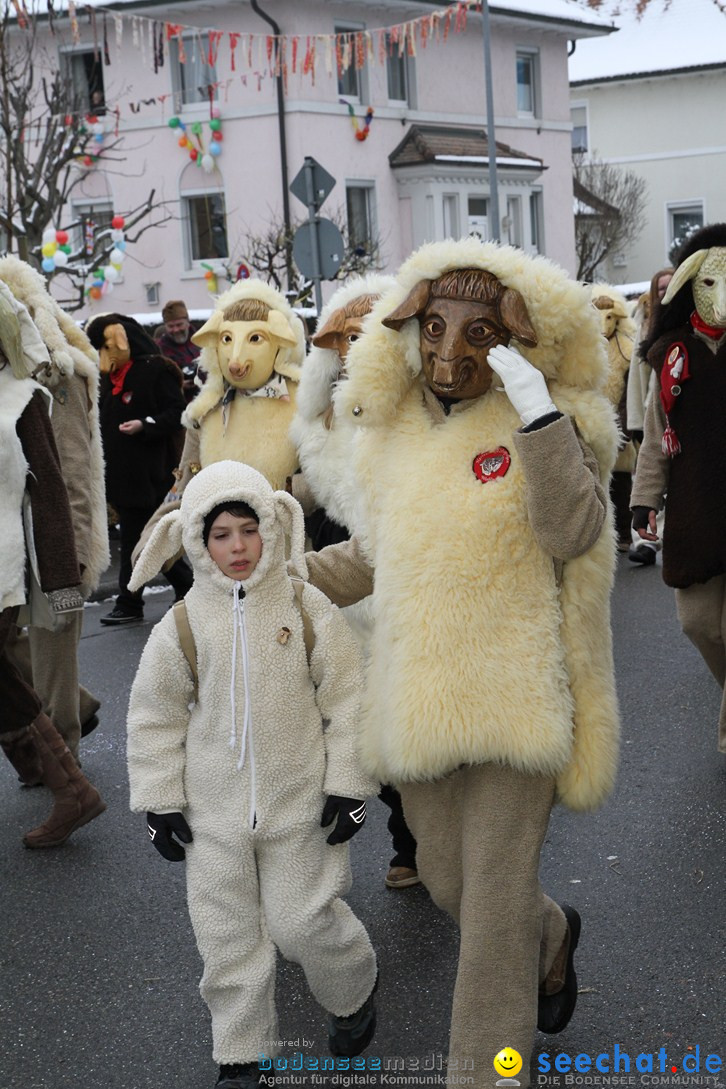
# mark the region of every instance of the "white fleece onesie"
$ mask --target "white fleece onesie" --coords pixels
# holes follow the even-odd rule
[[[268,1042],[278,1037],[274,1000],[275,948],[304,968],[312,993],[324,1008],[342,1017],[356,1011],[370,994],[376,975],[375,956],[363,926],[340,897],[351,887],[348,844],[329,846],[319,820],[328,793],[360,799],[377,792],[378,785],[359,769],[356,742],[362,670],[358,648],[338,610],[316,589],[305,583],[302,599],[316,638],[308,667],[301,616],[285,561],[285,531],[292,536],[292,562],[305,575],[303,512],[287,493],[274,492],[263,476],[244,464],[224,460],[202,470],[185,489],[180,510],[166,515],[158,524],[135,569],[133,583],[143,584],[182,543],[194,567],[195,581],[185,600],[198,655],[199,692],[194,706],[192,673],[181,649],[172,612],[155,627],[145,649],[131,693],[128,723],[128,756],[132,811],[183,811],[195,839],[186,852],[188,905],[204,968],[200,989],[212,1013],[214,1059],[219,1063],[248,1062],[275,1052]],[[242,583],[228,578],[214,563],[202,540],[204,518],[217,504],[231,500],[247,502],[258,515],[264,549],[254,573]]]

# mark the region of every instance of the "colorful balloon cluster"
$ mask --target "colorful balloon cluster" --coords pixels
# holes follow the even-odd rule
[[[43,271],[50,276],[57,269],[65,267],[68,263],[71,252],[68,232],[61,230],[57,230],[53,227],[48,227],[43,231],[41,252],[42,256],[41,266]]]
[[[214,268],[204,262],[200,263],[205,270],[204,277],[206,281],[208,291],[212,294],[216,294],[218,289],[218,283],[217,278],[218,274]]]
[[[216,159],[221,155],[223,137],[218,107],[212,106],[212,116],[208,123],[210,131],[209,142],[206,150],[203,139],[203,122],[196,121],[187,126],[179,117],[174,116],[169,119],[168,124],[171,129],[179,131],[178,142],[179,147],[188,152],[189,159],[204,170],[208,174],[214,170]]]
[[[90,132],[93,137],[93,143],[97,152],[100,152],[106,135],[104,120],[99,119],[96,115],[90,114],[85,117],[84,123],[79,129],[79,136],[83,136]],[[87,153],[79,156],[80,163],[87,168],[92,167],[98,160],[99,156],[96,154]],[[68,116],[66,119],[66,124],[72,124],[72,117]],[[76,150],[80,151],[80,147]]]
[[[93,272],[91,280],[85,290],[85,296],[95,301],[112,292],[114,284],[119,278],[126,255],[126,243],[123,230],[125,223],[124,217],[120,215],[114,215],[111,222],[111,232],[110,236],[114,246],[109,255],[108,264],[97,269]]]

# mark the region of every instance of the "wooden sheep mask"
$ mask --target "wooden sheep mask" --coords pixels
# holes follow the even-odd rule
[[[663,299],[663,305],[668,305],[680,289],[690,280],[692,288],[694,303],[699,317],[708,325],[715,328],[726,328],[726,247],[717,246],[696,251],[679,265],[672,278]]]
[[[283,313],[258,300],[250,298],[233,303],[223,311],[215,311],[202,328],[191,339],[197,346],[215,348],[220,369],[226,382],[239,389],[248,390],[261,389],[272,377],[278,352],[283,347],[294,347],[297,342],[288,320]]]
[[[494,373],[487,363],[488,351],[497,344],[509,345],[512,336],[528,347],[536,347],[537,339],[524,300],[517,290],[505,287],[493,274],[479,268],[462,268],[447,272],[434,281],[424,280],[416,284],[402,304],[382,321],[384,326],[398,331],[411,318],[417,318],[420,326],[420,345],[423,373],[428,386],[439,398],[470,399],[482,396],[489,390]]]
[[[320,330],[316,332],[312,339],[312,344],[316,347],[332,350],[338,355],[341,365],[341,372],[345,373],[345,365],[349,349],[360,337],[364,319],[371,310],[380,296],[376,294],[364,294],[357,297],[333,312]]]

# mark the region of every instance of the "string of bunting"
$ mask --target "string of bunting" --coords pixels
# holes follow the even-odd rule
[[[265,75],[282,76],[285,84],[291,73],[309,77],[313,84],[322,64],[328,77],[341,77],[350,69],[360,70],[369,63],[384,65],[390,56],[415,56],[431,42],[445,42],[451,33],[462,33],[466,28],[468,12],[480,9],[480,0],[457,0],[449,6],[401,23],[379,28],[304,35],[276,35],[233,32],[163,21],[140,15],[75,4],[75,0],[68,0],[68,17],[74,44],[81,44],[80,18],[85,15],[92,29],[94,52],[107,65],[113,63],[108,31],[112,22],[117,52],[123,47],[124,28],[130,21],[133,45],[156,74],[164,67],[170,44],[175,43],[180,64],[199,57],[211,69],[216,68],[223,40],[228,44],[230,70],[235,74],[240,66],[258,77],[258,90]],[[24,0],[13,0],[20,27],[29,25]],[[53,34],[61,17],[56,11],[50,19],[52,8],[49,4],[49,22]]]

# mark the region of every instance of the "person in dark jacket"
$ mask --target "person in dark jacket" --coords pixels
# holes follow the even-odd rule
[[[198,360],[201,350],[192,340],[194,330],[191,325],[187,308],[183,300],[173,300],[166,303],[162,310],[162,319],[164,323],[164,332],[155,338],[160,352],[179,366],[183,376],[183,390],[186,403],[190,403],[198,391],[195,381],[198,368]]]
[[[181,414],[185,407],[181,374],[176,364],[160,355],[154,342],[134,319],[117,314],[107,314],[92,320],[86,331],[101,360],[100,420],[106,463],[106,485],[108,498],[118,512],[120,533],[119,593],[113,611],[101,620],[101,624],[118,625],[143,619],[143,598],[141,592],[131,593],[128,588],[132,568],[131,554],[145,524],[162,501],[173,483],[173,470],[176,464],[175,439],[179,431]],[[179,601],[191,586],[193,573],[181,557],[165,573]]]

